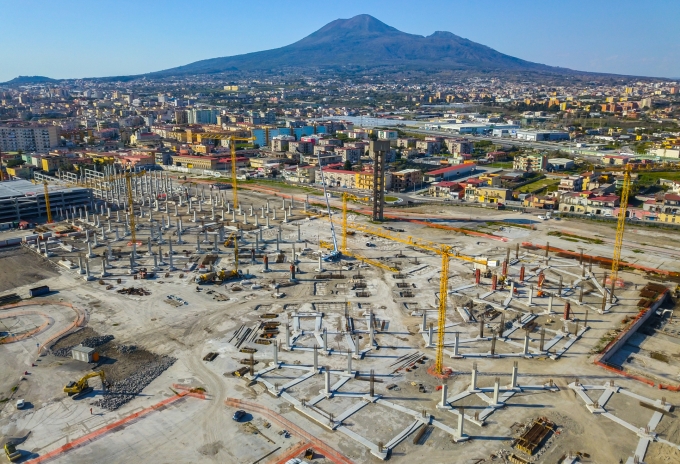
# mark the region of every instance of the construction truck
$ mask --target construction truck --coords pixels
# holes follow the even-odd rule
[[[217,278],[220,282],[224,282],[232,279],[236,279],[241,277],[241,272],[235,269],[230,270],[222,269],[217,272],[216,276]]]
[[[102,387],[106,389],[106,381],[104,371],[96,371],[87,374],[77,381],[73,381],[69,382],[62,390],[75,400],[76,399],[88,393],[94,389],[88,385],[88,379],[96,377],[101,377]]]
[[[12,462],[16,461],[22,457],[22,453],[16,449],[16,447],[13,443],[9,443],[9,442],[4,445],[4,449],[6,454],[9,461]]]

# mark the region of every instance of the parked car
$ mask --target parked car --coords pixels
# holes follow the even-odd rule
[[[542,215],[538,215],[537,218],[541,220],[545,220],[547,219],[546,217]]]
[[[238,422],[239,421],[246,415],[246,412],[242,410],[239,410],[235,412],[232,418],[233,420]]]
[[[23,409],[25,406],[25,400],[23,399],[18,399],[16,403],[16,408],[19,409]]]

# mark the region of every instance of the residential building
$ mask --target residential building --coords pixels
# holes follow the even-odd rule
[[[563,193],[570,192],[579,192],[583,190],[583,177],[579,176],[568,176],[561,179],[558,187],[558,191]]]
[[[541,172],[546,170],[548,162],[547,156],[543,155],[527,155],[521,156],[517,155],[519,156],[515,156],[513,163],[513,169],[518,171],[531,172]]]
[[[41,153],[46,153],[52,148],[57,147],[59,143],[58,130],[57,126],[47,126],[18,123],[11,123],[9,124],[0,124],[0,151],[4,152],[13,151],[33,151]]]
[[[441,181],[430,185],[428,192],[430,196],[439,198],[441,197],[455,199],[460,199],[463,194],[463,188],[461,184],[456,182],[445,181]]]
[[[412,189],[417,186],[421,186],[423,182],[423,175],[421,171],[417,169],[407,169],[400,171],[392,172],[391,189],[395,191],[406,191]]]
[[[444,143],[451,154],[472,154],[474,149],[473,142],[466,139],[453,139],[449,138],[444,140]]]

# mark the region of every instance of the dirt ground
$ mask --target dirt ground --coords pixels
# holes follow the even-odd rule
[[[101,369],[105,372],[107,381],[111,383],[117,382],[122,380],[159,359],[159,356],[141,348],[136,348],[130,352],[124,353],[121,352],[119,343],[114,339],[95,348],[100,357],[99,362],[93,365],[92,369],[97,370]],[[101,336],[98,332],[89,327],[87,327],[79,331],[64,337],[57,341],[52,348],[52,351],[77,345],[87,338]]]
[[[12,249],[0,250],[0,292],[10,291],[18,287],[37,282],[48,278],[60,275],[50,265],[46,265],[36,254],[22,248],[10,248]]]

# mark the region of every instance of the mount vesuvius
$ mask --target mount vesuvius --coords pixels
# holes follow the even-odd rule
[[[447,32],[436,32],[426,37],[402,32],[369,15],[359,15],[349,19],[337,19],[299,41],[281,48],[239,55],[202,60],[187,65],[147,74],[150,78],[191,74],[205,74],[232,71],[251,71],[274,70],[278,67],[321,68],[357,67],[365,69],[385,67],[425,71],[461,70],[478,72],[501,71],[557,73],[574,72],[567,69],[548,66],[519,59]]]

